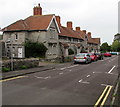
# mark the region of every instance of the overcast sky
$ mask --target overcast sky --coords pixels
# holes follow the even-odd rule
[[[101,38],[101,42],[107,42],[110,44],[112,43],[114,36],[118,31],[118,4],[119,0],[0,0],[0,27],[3,28],[16,21],[20,19],[24,19],[28,17],[29,16],[33,15],[33,7],[40,3],[43,10],[43,14],[53,14],[61,16],[61,22],[63,26],[66,26],[66,22],[68,21],[72,21],[73,23],[73,28],[77,27],[75,26],[80,26],[81,28],[81,30],[87,30],[87,31],[92,33],[92,37],[99,37]]]

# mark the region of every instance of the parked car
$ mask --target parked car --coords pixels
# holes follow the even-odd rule
[[[98,59],[96,54],[94,53],[89,53],[90,56],[92,61],[97,61]]]
[[[87,53],[80,53],[75,56],[74,57],[74,63],[81,63],[79,62],[90,63],[91,62],[91,58],[89,54]]]
[[[120,53],[116,52],[110,52],[111,55],[118,55]]]
[[[104,53],[104,56],[106,57],[110,57],[113,56],[109,53]]]
[[[97,59],[101,60],[104,59],[104,55],[101,53],[96,53],[97,57]]]

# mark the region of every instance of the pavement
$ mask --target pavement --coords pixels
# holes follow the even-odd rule
[[[0,78],[1,79],[6,79],[18,76],[27,75],[25,74],[30,74],[43,71],[54,69],[57,65],[61,65],[58,63],[54,63],[44,62],[40,62],[38,67],[32,68],[21,70],[11,71],[2,73],[2,78]]]

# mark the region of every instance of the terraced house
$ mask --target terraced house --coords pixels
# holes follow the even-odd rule
[[[69,21],[66,23],[66,27],[62,26],[61,24],[61,20],[60,16],[56,16],[53,14],[46,15],[42,15],[42,9],[39,3],[38,6],[34,7],[33,10],[33,15],[23,20],[19,20],[4,28],[3,31],[3,40],[5,43],[6,55],[9,56],[11,55],[11,47],[12,49],[13,57],[18,58],[24,58],[25,56],[25,50],[24,45],[25,41],[30,40],[30,41],[39,42],[43,43],[48,49],[46,53],[46,58],[50,59],[51,58],[55,58],[64,56],[64,57],[69,55],[68,50],[71,49],[74,51],[74,54],[85,51],[90,52],[99,52],[100,48],[100,38],[92,38],[91,36],[91,32],[88,32],[87,34],[86,30],[81,31],[80,27],[76,27],[74,31],[73,29],[73,25],[71,21]]]

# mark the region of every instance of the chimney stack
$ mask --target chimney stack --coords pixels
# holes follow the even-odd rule
[[[58,26],[61,26],[61,20],[60,16],[55,16],[56,18],[56,20],[58,24]]]
[[[67,28],[73,29],[72,26],[72,22],[70,21],[68,22],[67,23]]]
[[[40,2],[37,7],[36,5],[33,9],[33,15],[42,15],[42,8],[40,6]]]
[[[91,32],[88,32],[88,37],[91,38]]]
[[[84,30],[83,31],[86,35],[86,30]]]
[[[76,27],[76,31],[80,31],[80,27]]]

